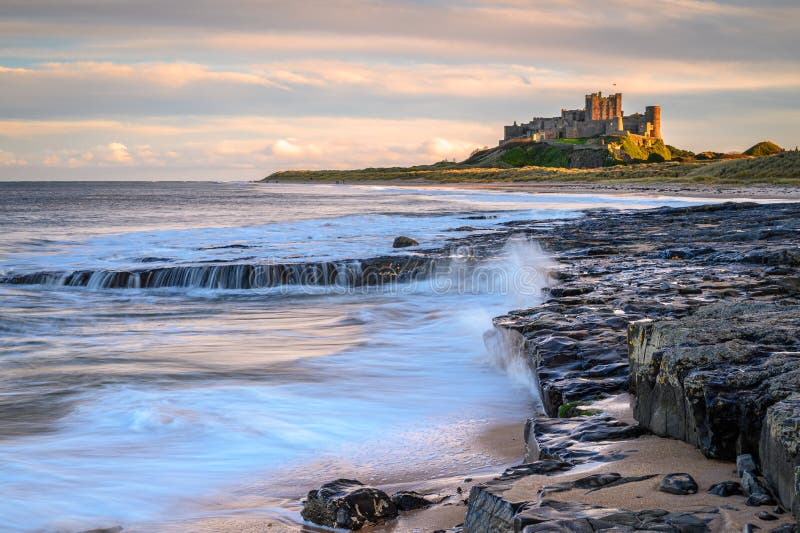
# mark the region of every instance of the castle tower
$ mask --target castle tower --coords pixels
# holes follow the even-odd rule
[[[604,98],[601,92],[596,92],[585,96],[586,100],[586,111],[585,120],[609,120],[622,116],[622,93],[617,93]]]
[[[652,136],[655,138],[661,139],[661,111],[660,106],[648,106],[645,111],[646,121],[652,124]]]

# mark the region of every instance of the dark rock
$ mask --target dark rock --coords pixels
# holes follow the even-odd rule
[[[608,473],[606,474],[597,474],[577,479],[578,480],[573,481],[573,486],[576,488],[589,489],[596,488],[611,484],[618,481],[623,477],[617,473]]]
[[[414,491],[400,491],[392,495],[391,499],[399,511],[409,511],[424,508],[436,503],[426,498],[422,495]]]
[[[411,238],[404,236],[399,236],[394,239],[393,244],[393,248],[400,248],[414,246],[420,245],[417,241]]]
[[[114,527],[103,528],[99,528],[88,530],[84,530],[77,533],[119,533],[123,531],[123,527],[119,526],[112,526]]]
[[[766,511],[761,511],[756,514],[756,517],[762,520],[767,521],[771,521],[778,520],[778,517]]]
[[[698,490],[698,485],[689,473],[675,473],[666,475],[662,480],[658,488],[660,491],[678,495],[684,495],[695,494]]]
[[[773,497],[769,494],[765,493],[758,493],[748,496],[745,502],[746,505],[755,507],[759,506],[770,505],[774,505],[775,501]]]
[[[310,491],[303,505],[301,513],[303,519],[323,526],[334,527],[356,530],[368,525],[377,524],[396,517],[398,513],[397,508],[387,494],[380,490],[363,484],[355,480],[339,479],[332,482],[324,484],[319,489]]]
[[[527,420],[525,428],[526,460],[535,461],[541,458],[551,458],[572,463],[590,460],[608,460],[594,443],[636,438],[645,432],[640,426],[627,424],[607,415],[597,416],[580,416],[567,419],[541,418],[534,418]]]
[[[763,415],[768,406],[785,398],[800,386],[800,355],[781,351],[770,351],[769,348],[800,344],[800,307],[759,304],[714,304],[700,309],[691,316],[679,320],[656,322],[635,322],[629,329],[632,387],[636,394],[634,413],[640,423],[658,435],[674,437],[695,444],[706,456],[733,460],[739,453],[758,452]]]
[[[471,488],[468,501],[468,507],[464,523],[464,530],[473,533],[491,533],[505,531],[513,531],[514,517],[520,508],[529,502],[513,490],[516,483],[530,475],[548,475],[562,472],[574,466],[570,464],[554,460],[544,460],[531,463],[509,468],[499,477],[488,482],[475,485]],[[531,499],[536,495],[530,494]]]
[[[754,474],[756,473],[756,465],[752,455],[750,454],[742,454],[736,457],[737,475],[741,478],[744,473],[747,472]]]
[[[724,481],[722,482],[716,483],[709,488],[708,492],[715,495],[723,497],[728,497],[734,495],[739,495],[743,494],[742,488],[740,483],[732,481]]]
[[[663,510],[630,511],[621,509],[609,509],[576,502],[564,502],[545,500],[539,506],[532,504],[523,508],[515,518],[513,531],[521,531],[525,533],[545,532],[584,533],[592,533],[598,531],[657,531],[679,533],[704,533],[708,530],[707,521],[689,513],[673,513]]]
[[[770,530],[770,533],[797,533],[797,526],[790,524],[786,524],[781,526],[780,526]]]
[[[745,471],[741,477],[743,491],[746,496],[758,494],[768,494],[768,491],[758,478],[758,477],[751,472]]]
[[[574,465],[568,462],[551,459],[545,459],[532,462],[507,468],[499,479],[504,480],[514,479],[534,475],[545,475],[562,472],[571,469]]]
[[[762,430],[759,448],[763,473],[783,505],[794,512],[800,521],[800,392],[796,392],[768,408]]]
[[[752,533],[756,531],[757,530],[762,529],[758,526],[753,524],[747,523],[743,528],[743,533]]]

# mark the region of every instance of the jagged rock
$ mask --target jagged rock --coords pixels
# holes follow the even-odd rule
[[[768,406],[785,398],[800,386],[800,355],[781,351],[787,346],[800,345],[800,307],[763,304],[717,304],[699,309],[694,315],[672,321],[632,323],[629,330],[631,384],[636,396],[634,415],[640,423],[658,435],[674,437],[695,444],[708,457],[732,459],[741,453],[757,453],[763,416]]]
[[[800,306],[759,303],[720,304],[702,307],[692,315],[671,321],[633,323],[629,329],[631,386],[636,394],[634,413],[640,423],[657,434],[678,438],[694,444],[707,456],[732,459],[740,455],[737,470],[742,471],[742,486],[750,505],[771,505],[774,500],[756,474],[754,457],[760,456],[767,483],[774,489],[784,506],[791,507],[798,517],[797,482],[792,472],[800,463],[798,452],[800,417],[797,392],[800,388],[800,352],[790,351],[800,345]]]
[[[662,480],[658,488],[660,491],[678,495],[687,495],[697,493],[698,489],[698,485],[691,475],[687,473],[673,473],[665,476]]]
[[[375,488],[367,486],[356,480],[340,479],[322,485],[319,489],[310,491],[303,505],[301,516],[306,520],[324,526],[357,530],[367,525],[377,524],[389,519],[395,518],[398,514],[396,506],[385,492]]]
[[[740,483],[732,481],[724,481],[722,482],[716,483],[709,488],[708,492],[715,495],[723,497],[728,497],[734,495],[739,495],[743,494],[742,488]]]
[[[473,486],[470,492],[467,511],[464,522],[464,530],[468,533],[483,533],[510,532],[514,531],[514,518],[521,507],[530,501],[512,492],[516,482],[523,478],[533,475],[547,475],[562,472],[573,467],[570,463],[553,460],[543,460],[531,463],[509,468],[499,477],[491,481]],[[530,498],[536,496],[531,493]]]
[[[399,236],[394,239],[393,244],[393,248],[401,248],[405,247],[416,246],[420,243],[411,238],[404,236]]]
[[[627,424],[607,415],[596,415],[594,416],[582,416],[565,419],[546,418],[542,417],[528,419],[525,428],[526,461],[535,461],[541,458],[554,458],[562,461],[579,462],[590,460],[608,460],[612,457],[603,457],[602,453],[594,443],[600,442],[633,439],[646,432],[639,426]]]
[[[426,498],[422,495],[414,491],[400,491],[392,495],[391,499],[399,511],[406,511],[424,508],[434,504],[434,502]]]

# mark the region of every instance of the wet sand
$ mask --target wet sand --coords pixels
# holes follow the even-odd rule
[[[408,532],[414,531],[425,532],[448,528],[462,523],[466,512],[466,500],[472,485],[491,479],[508,467],[520,463],[524,453],[524,421],[511,424],[490,424],[476,435],[471,442],[464,442],[463,446],[469,453],[485,454],[492,457],[493,466],[475,470],[475,466],[466,464],[461,474],[444,477],[431,477],[428,471],[409,471],[376,482],[368,478],[366,472],[353,471],[350,465],[340,465],[336,470],[340,477],[356,479],[375,486],[390,494],[402,490],[413,490],[425,495],[438,504],[426,509],[404,513],[396,520],[360,530],[371,533]],[[300,516],[301,500],[309,490],[321,484],[319,480],[312,481],[316,465],[312,463],[303,466],[293,486],[280,487],[286,499],[267,498],[260,493],[259,487],[244,487],[239,494],[222,494],[218,500],[197,502],[199,506],[207,510],[209,517],[155,524],[139,524],[125,528],[124,532],[162,531],[166,533],[189,531],[200,533],[245,532],[251,533],[274,532],[319,532],[332,530],[303,523]],[[269,485],[269,480],[264,480],[264,485]]]

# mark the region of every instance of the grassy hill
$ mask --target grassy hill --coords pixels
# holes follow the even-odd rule
[[[759,157],[763,156],[772,155],[783,151],[783,148],[776,144],[770,141],[762,141],[751,147],[742,153],[745,155]]]
[[[687,173],[685,177],[696,182],[701,181],[730,184],[751,184],[762,183],[774,185],[800,185],[800,152],[792,151],[790,152],[780,152],[770,156],[722,161],[693,169]]]
[[[516,168],[495,166],[485,167],[446,162],[410,167],[372,168],[356,170],[334,170],[314,171],[298,170],[277,172],[261,181],[345,183],[362,182],[391,181],[431,183],[545,182],[643,183],[652,182],[700,184],[800,186],[800,152],[791,151],[765,157],[714,161],[675,161],[585,169],[530,166]]]
[[[513,168],[532,166],[567,168],[590,168],[603,167],[621,164],[668,161],[672,157],[669,149],[660,139],[647,146],[640,145],[630,136],[624,136],[607,136],[599,138],[581,138],[559,139],[535,142],[525,139],[509,141],[499,146],[478,151],[472,154],[463,164],[471,166]]]

